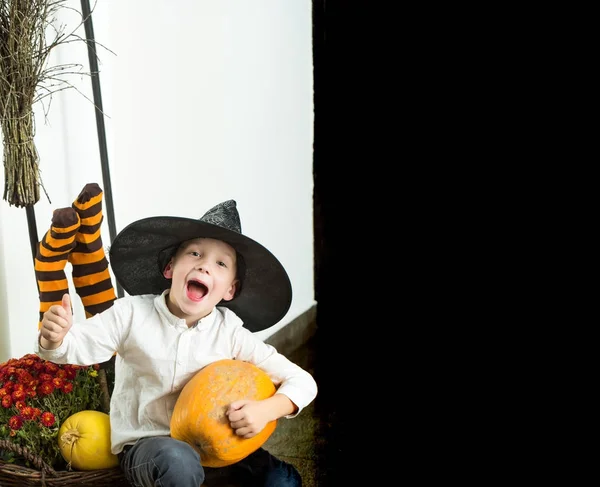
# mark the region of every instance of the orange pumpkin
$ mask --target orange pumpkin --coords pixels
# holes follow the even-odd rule
[[[226,413],[230,404],[240,399],[261,400],[273,396],[276,388],[267,374],[253,364],[237,360],[223,359],[210,364],[199,371],[184,387],[175,405],[170,424],[172,438],[187,442],[199,453],[202,465],[209,467],[223,467],[239,461],[255,451],[267,440],[276,428],[276,421],[269,422],[257,436],[247,439],[237,436],[231,427]]]

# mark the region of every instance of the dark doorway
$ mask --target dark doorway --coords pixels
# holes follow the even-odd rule
[[[348,247],[348,221],[352,216],[351,207],[353,186],[348,184],[351,167],[355,160],[356,144],[351,140],[354,135],[353,102],[348,96],[349,86],[353,85],[353,65],[348,63],[349,26],[344,23],[342,2],[327,0],[313,0],[314,107],[315,111],[313,168],[314,176],[314,208],[315,298],[317,302],[317,328],[316,339],[317,355],[320,359],[314,374],[320,389],[314,405],[320,419],[328,424],[326,436],[318,448],[317,472],[320,486],[336,486],[345,484],[341,473],[348,471],[349,448],[353,446],[342,440],[342,435],[346,435],[342,412],[351,394],[345,388],[348,383],[346,363],[348,350],[343,347],[352,328],[349,316],[352,310],[343,298],[348,286],[348,267],[344,258]]]

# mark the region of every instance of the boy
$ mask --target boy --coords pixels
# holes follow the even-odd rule
[[[173,217],[150,217],[130,224],[116,237],[109,252],[113,273],[130,296],[116,300],[110,308],[80,323],[73,323],[69,294],[64,294],[61,305],[53,305],[43,315],[36,352],[42,358],[56,362],[86,365],[108,361],[116,352],[115,383],[110,406],[112,452],[120,456],[122,467],[129,481],[135,486],[197,487],[204,482],[205,473],[195,450],[186,443],[170,438],[169,422],[179,393],[197,371],[216,360],[232,358],[253,363],[266,372],[278,387],[276,395],[261,401],[237,401],[231,404],[227,414],[231,426],[239,436],[250,438],[258,434],[271,420],[294,417],[316,397],[317,385],[310,374],[254,336],[253,332],[272,326],[284,316],[291,303],[291,285],[283,266],[266,248],[242,234],[235,201],[229,200],[214,207],[198,220]],[[260,449],[232,466],[243,485],[282,487],[302,486],[297,469]]]

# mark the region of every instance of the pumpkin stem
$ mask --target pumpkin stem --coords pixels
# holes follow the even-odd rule
[[[72,448],[74,444],[81,436],[79,433],[80,432],[76,429],[72,429],[67,431],[61,436],[61,442],[63,442],[68,445]]]
[[[65,443],[66,445],[70,447],[69,460],[67,466],[67,470],[71,470],[72,459],[73,455],[73,449],[77,441],[81,436],[77,429],[70,429],[64,433],[61,437],[61,441]]]

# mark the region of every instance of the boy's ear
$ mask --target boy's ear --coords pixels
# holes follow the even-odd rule
[[[237,280],[234,280],[227,293],[222,299],[225,301],[231,301],[236,295],[236,290],[239,284],[239,280],[235,279]]]
[[[172,279],[173,275],[173,265],[172,260],[171,260],[164,269],[163,274],[166,279]]]

